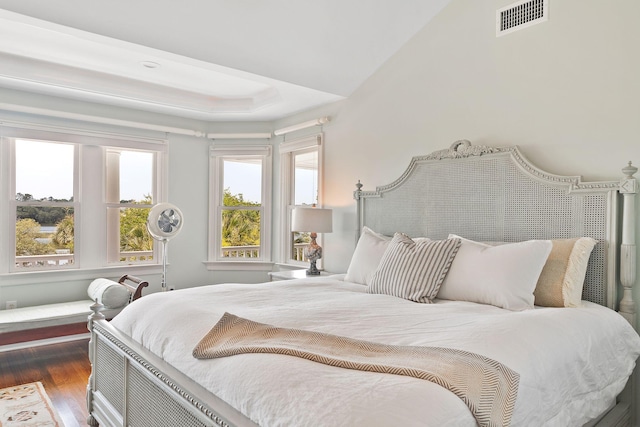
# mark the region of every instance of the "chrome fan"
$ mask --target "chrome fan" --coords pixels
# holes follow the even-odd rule
[[[179,233],[183,225],[183,215],[179,208],[172,204],[168,203],[161,203],[152,207],[147,218],[147,230],[152,237],[162,243],[162,261],[163,267],[161,287],[162,291],[167,291],[166,280],[167,248],[169,240]]]

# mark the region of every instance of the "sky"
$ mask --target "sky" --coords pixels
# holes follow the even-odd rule
[[[67,144],[58,144],[17,140],[16,145],[16,193],[31,194],[35,200],[50,196],[57,199],[68,199],[73,196],[73,145]]]
[[[224,166],[224,187],[229,188],[232,195],[243,194],[244,201],[255,202],[261,202],[261,189],[259,184],[261,181],[261,166],[256,163],[229,161],[225,161]],[[316,172],[312,170],[297,168],[296,175],[295,204],[311,204],[316,202],[317,192],[317,183]]]
[[[36,199],[51,197],[58,199],[70,199],[73,194],[73,144],[67,144],[17,140],[16,145],[16,193],[30,194]],[[123,151],[120,160],[120,200],[142,200],[146,194],[152,194],[152,182],[153,158],[151,153],[132,151]],[[261,182],[261,167],[258,163],[225,161],[224,186],[230,189],[232,194],[243,194],[245,201],[261,202],[261,186],[256,184]],[[318,190],[315,171],[296,167],[296,185],[295,204],[311,204],[315,202]]]
[[[17,140],[16,145],[16,193],[30,194],[36,199],[51,197],[58,199],[70,199],[73,194],[73,145],[67,144]],[[152,194],[152,180],[153,158],[150,153],[131,151],[126,151],[121,154],[120,181],[120,200],[142,200],[146,194]]]

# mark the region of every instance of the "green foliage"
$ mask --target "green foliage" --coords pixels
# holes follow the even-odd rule
[[[72,254],[74,251],[74,218],[72,214],[67,214],[61,221],[56,224],[56,229],[51,238],[51,244],[55,246],[56,249],[69,249]]]
[[[16,218],[21,219],[31,218],[41,225],[53,225],[58,223],[63,220],[68,213],[68,207],[36,206],[18,206]],[[30,201],[34,201],[33,196],[28,194],[17,193],[16,200],[20,202]],[[74,200],[72,199],[67,200],[63,199],[56,199],[49,197],[38,200],[39,201],[54,202],[69,202]]]
[[[35,206],[19,206],[17,210],[16,223],[16,256],[53,254],[56,249],[69,249],[72,254],[74,250],[74,217],[71,209],[67,207]],[[153,249],[153,241],[146,228],[146,222],[149,208],[125,208],[120,211],[120,251],[149,251]],[[41,225],[57,225],[54,233],[49,235],[41,232]],[[30,201],[34,198],[29,194],[18,193],[16,200],[21,201]],[[152,204],[151,195],[146,195],[144,200],[138,201],[128,201],[129,203],[146,204]],[[35,238],[51,238],[51,243],[41,243]],[[66,202],[71,200],[55,200],[51,198],[47,198],[42,201],[62,201]]]
[[[126,208],[121,210],[120,215],[120,251],[151,251],[153,248],[153,240],[147,231],[146,224],[147,219],[150,208]],[[126,201],[127,203],[142,204],[148,205],[152,204],[152,199],[151,195],[145,195],[144,199],[139,201]]]
[[[120,247],[121,251],[149,251],[153,249],[153,240],[147,231],[146,224],[147,217],[150,210],[149,208],[124,208],[120,214]]]
[[[34,219],[28,218],[26,219],[21,219],[16,222],[16,256],[43,255],[53,253],[54,249],[50,244],[41,243],[35,239],[41,237],[40,226]]]
[[[222,209],[222,246],[251,246],[260,244],[260,212],[256,210],[245,209],[235,210]],[[229,189],[225,189],[223,202],[224,206],[260,206],[260,203],[244,201],[242,194],[232,195]]]

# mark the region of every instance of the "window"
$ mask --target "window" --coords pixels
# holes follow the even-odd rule
[[[109,263],[136,263],[149,262],[153,260],[153,240],[146,228],[146,219],[155,199],[154,182],[154,168],[156,153],[147,151],[132,151],[107,147],[106,152],[106,171],[107,241],[107,255]]]
[[[294,207],[307,205],[308,206],[321,204],[322,134],[280,144],[281,186],[282,193],[281,198],[282,207],[281,211],[286,213],[282,218],[282,243],[281,259],[283,263],[303,266],[307,266],[308,262],[304,259],[303,250],[310,240],[309,233],[291,232],[291,212]]]
[[[0,205],[1,232],[9,238],[0,239],[0,254],[8,254],[0,265],[0,273],[85,269],[153,263],[155,259],[153,242],[146,229],[146,216],[151,206],[161,200],[165,145],[162,140],[109,138],[104,135],[81,131],[74,133],[51,132],[40,129],[0,127],[0,145],[2,182],[10,183],[0,193],[3,199],[9,201]]]
[[[270,263],[270,212],[271,190],[271,146],[213,146],[211,150],[210,171],[210,189],[209,269],[226,268],[237,268],[239,262],[245,262],[260,268],[264,267],[261,263]]]
[[[77,166],[76,145],[70,144],[22,139],[14,140],[15,188],[12,192],[15,202],[15,241],[14,250],[16,271],[36,270],[52,268],[72,268],[75,263],[75,215],[78,205],[76,174]]]

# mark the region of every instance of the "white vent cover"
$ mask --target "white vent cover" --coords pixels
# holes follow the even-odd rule
[[[548,20],[548,0],[524,0],[499,9],[496,14],[496,35],[499,36],[507,34]]]

